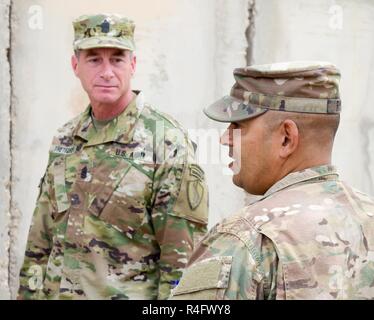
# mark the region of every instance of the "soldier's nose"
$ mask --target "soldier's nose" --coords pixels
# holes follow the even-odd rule
[[[220,143],[225,146],[232,146],[232,134],[230,129],[228,128],[223,134],[220,138]]]
[[[224,145],[228,145],[228,141],[226,131],[220,138],[220,144]]]
[[[105,80],[109,80],[113,78],[114,76],[113,70],[112,69],[110,65],[111,64],[105,63],[103,67],[103,69],[101,73],[100,77]]]
[[[101,78],[107,81],[112,79],[114,75],[110,72],[104,72],[101,74]]]

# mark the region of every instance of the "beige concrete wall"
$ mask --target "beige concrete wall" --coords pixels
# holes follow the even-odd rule
[[[9,208],[10,200],[10,149],[9,139],[10,125],[10,69],[9,62],[7,57],[10,44],[9,33],[9,1],[0,1],[0,19],[5,32],[0,32],[0,299],[5,299],[9,298],[8,279],[8,259],[9,237],[8,233],[10,220]]]
[[[74,77],[70,67],[71,46],[73,38],[71,21],[80,14],[103,12],[119,12],[136,20],[136,34],[138,67],[134,82],[134,88],[143,90],[147,101],[159,109],[172,115],[188,129],[209,128],[213,129],[222,128],[202,115],[202,108],[227,93],[232,85],[232,69],[239,65],[244,66],[247,44],[244,32],[247,24],[247,1],[241,0],[157,0],[119,1],[81,0],[77,1],[15,0],[13,6],[12,34],[14,35],[12,48],[13,66],[14,122],[12,148],[13,152],[12,213],[10,284],[14,296],[18,283],[17,274],[23,258],[25,244],[37,193],[37,186],[46,166],[48,149],[53,135],[57,128],[84,109],[87,104],[87,99],[81,89],[80,84]],[[204,161],[202,165],[206,171],[210,189],[210,226],[243,205],[243,192],[231,185],[231,177],[219,175],[224,166],[215,161]],[[208,147],[218,147],[218,130]],[[203,144],[205,139],[196,142]]]
[[[254,63],[266,63],[274,61],[299,60],[325,60],[333,62],[338,65],[342,72],[341,93],[343,103],[342,108],[341,125],[337,135],[333,155],[333,162],[337,165],[343,179],[358,188],[374,196],[374,110],[372,103],[374,96],[374,1],[370,0],[351,1],[347,0],[328,1],[324,0],[267,0],[257,2],[256,28],[254,42]]]
[[[374,2],[369,0],[352,1],[346,0],[256,0],[255,33],[248,32],[248,7],[252,0],[146,0],[130,1],[70,0],[64,1],[38,0],[12,0],[12,45],[11,49],[12,75],[11,80],[7,51],[10,33],[7,29],[9,0],[0,0],[0,18],[3,22],[0,34],[0,281],[0,298],[9,298],[8,276],[14,297],[18,282],[17,278],[37,193],[37,185],[45,169],[49,144],[56,129],[86,107],[87,100],[70,68],[71,43],[73,39],[71,20],[80,14],[104,11],[121,13],[132,17],[137,23],[136,33],[138,68],[133,87],[143,90],[148,101],[161,110],[171,114],[188,129],[211,129],[208,134],[215,143],[207,143],[207,138],[201,135],[196,136],[200,149],[199,157],[206,172],[210,189],[210,227],[219,220],[243,206],[244,198],[242,191],[232,185],[230,176],[222,175],[225,167],[217,157],[222,157],[228,150],[216,150],[219,131],[226,126],[206,119],[200,111],[203,107],[228,92],[233,83],[232,68],[246,65],[246,52],[250,53],[254,63],[267,63],[276,61],[313,59],[329,60],[336,63],[343,72],[342,85],[343,110],[341,127],[338,134],[334,151],[334,161],[340,169],[343,178],[358,188],[374,195],[374,110],[369,102],[374,98],[372,87],[374,70]],[[247,48],[246,34],[253,36],[253,48]],[[210,156],[205,159],[205,149]],[[10,109],[10,93],[13,103]]]

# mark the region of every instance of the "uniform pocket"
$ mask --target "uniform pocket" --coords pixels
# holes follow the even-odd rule
[[[145,203],[145,199],[147,196],[148,184],[150,184],[149,178],[134,167],[128,163],[123,168],[120,178],[108,185],[104,186],[93,205],[90,211],[94,213],[93,209],[97,209],[97,203],[102,203],[103,207],[101,211],[97,210],[97,216],[102,220],[124,231],[130,235],[138,229],[142,223],[145,215],[146,208]]]
[[[61,213],[68,210],[70,206],[70,202],[68,198],[66,186],[65,173],[66,165],[65,161],[65,157],[58,157],[52,164],[51,172],[53,176],[53,181],[54,181],[53,185],[55,194],[56,205],[57,209],[57,213]]]
[[[315,269],[313,268],[314,260],[308,260],[304,261],[301,261],[285,263],[283,266],[284,274],[285,286],[286,300],[301,299],[317,299],[320,290],[320,286],[315,276]]]
[[[341,299],[351,299],[354,295],[354,287],[358,282],[359,277],[355,276],[358,266],[352,261],[360,261],[352,259],[351,265],[347,263],[346,253],[340,254],[332,252],[331,255],[317,256],[304,260],[287,263],[283,264],[286,295],[286,299],[322,300]]]
[[[185,270],[179,284],[173,291],[173,299],[194,300],[200,299],[203,300],[223,300],[225,291],[228,287],[229,283],[232,261],[232,256],[220,256],[203,260],[196,263],[186,269]]]

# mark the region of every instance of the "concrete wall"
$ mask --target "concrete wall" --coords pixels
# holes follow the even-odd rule
[[[10,220],[10,212],[9,208],[10,202],[10,146],[9,142],[10,124],[10,68],[7,56],[10,44],[9,33],[9,1],[0,1],[0,19],[5,32],[0,32],[0,165],[0,241],[0,299],[5,299],[9,298],[8,279],[8,263],[9,235],[8,235]]]
[[[374,99],[374,2],[370,0],[351,1],[347,0],[328,1],[324,0],[268,0],[256,2],[257,9],[253,62],[257,63],[278,62],[290,60],[325,60],[333,62],[341,69],[342,75],[341,87],[342,107],[341,124],[336,138],[333,159],[339,170],[342,178],[357,188],[374,196],[374,109],[371,104]]]
[[[70,67],[73,36],[71,21],[81,14],[104,12],[118,12],[133,18],[136,23],[136,35],[138,66],[133,88],[143,90],[147,101],[159,109],[172,115],[188,129],[211,128],[213,135],[210,143],[203,135],[197,142],[205,145],[200,156],[209,181],[210,193],[211,226],[223,217],[243,206],[243,192],[231,185],[231,177],[216,175],[225,168],[214,158],[213,165],[209,165],[204,153],[211,154],[209,147],[218,150],[219,126],[202,115],[202,107],[227,93],[232,85],[232,69],[238,65],[245,66],[247,44],[245,32],[247,25],[247,1],[209,0],[174,0],[102,1],[98,0],[56,1],[14,0],[13,5],[12,29],[13,93],[13,119],[14,123],[12,145],[12,219],[10,257],[10,285],[14,298],[18,284],[17,274],[22,261],[29,227],[37,193],[37,186],[46,166],[49,144],[57,128],[84,109],[88,102]]]

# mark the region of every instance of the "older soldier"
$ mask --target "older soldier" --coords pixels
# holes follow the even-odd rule
[[[19,299],[163,299],[168,297],[171,289],[177,282],[194,246],[194,242],[205,233],[207,221],[207,191],[203,171],[194,161],[194,147],[183,129],[169,116],[161,113],[144,103],[142,92],[131,91],[131,78],[135,71],[136,59],[134,55],[133,21],[117,15],[80,16],[74,23],[75,34],[74,49],[76,54],[72,58],[72,66],[91,102],[85,111],[60,129],[52,144],[47,170],[41,182],[40,191],[29,235],[24,262],[20,275]]]
[[[357,299],[374,298],[374,200],[340,181],[335,168],[330,164],[334,137],[339,123],[340,102],[338,85],[340,74],[336,67],[328,63],[312,62],[296,62],[239,68],[234,71],[236,82],[231,91],[231,95],[220,100],[205,110],[206,115],[214,120],[231,123],[220,142],[228,146],[235,162],[231,165],[234,171],[233,182],[248,192],[262,196],[238,213],[215,226],[195,250],[178,286],[173,290],[175,299]],[[241,155],[236,151],[241,147]]]

